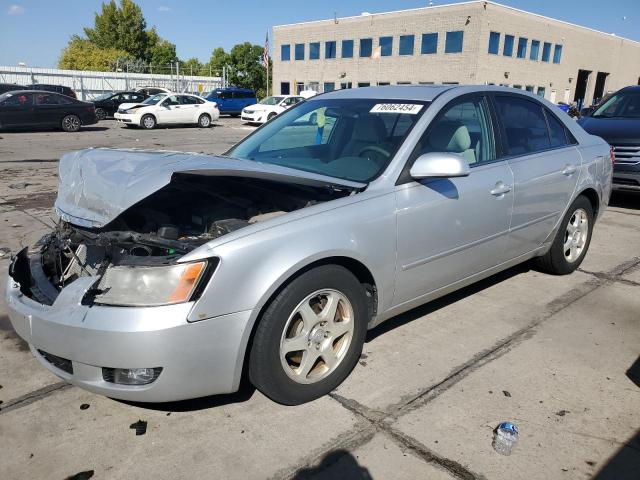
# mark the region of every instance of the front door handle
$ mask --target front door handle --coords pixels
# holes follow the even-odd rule
[[[572,175],[577,171],[577,167],[575,165],[567,164],[563,170],[562,169],[562,174],[566,176],[568,176]]]
[[[511,191],[511,185],[509,185],[505,184],[501,181],[497,183],[495,188],[490,191],[491,195],[496,196],[501,196]]]

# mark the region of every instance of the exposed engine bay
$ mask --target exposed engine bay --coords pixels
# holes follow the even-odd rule
[[[303,208],[351,194],[354,190],[337,188],[330,186],[307,186],[246,177],[201,176],[175,172],[169,184],[129,208],[102,228],[92,229],[61,221],[51,233],[42,238],[28,256],[26,250],[22,251],[12,266],[11,276],[19,282],[23,293],[43,304],[52,304],[62,288],[82,276],[103,276],[108,268],[115,266],[158,266],[174,264],[178,258],[207,242],[248,226]]]

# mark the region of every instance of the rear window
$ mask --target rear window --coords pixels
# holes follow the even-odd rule
[[[566,130],[563,124],[552,114],[545,109],[545,112],[549,126],[549,128],[551,147],[554,148],[561,147],[569,144]]]
[[[512,96],[497,96],[495,100],[499,116],[506,135],[506,147],[508,155],[523,155],[545,150],[551,147],[547,126],[541,105],[529,100]]]

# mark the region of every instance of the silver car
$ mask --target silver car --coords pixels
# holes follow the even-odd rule
[[[452,86],[363,88],[337,91],[308,99],[273,119],[221,156],[138,150],[91,149],[67,154],[60,161],[60,185],[55,207],[61,222],[33,248],[22,250],[12,261],[6,292],[12,325],[45,367],[74,385],[115,398],[153,402],[169,401],[237,391],[243,374],[263,393],[282,404],[301,404],[330,392],[346,378],[359,358],[367,330],[400,313],[532,258],[549,274],[568,274],[579,266],[587,252],[594,223],[607,205],[611,189],[612,165],[609,145],[589,134],[551,103],[525,92],[497,87]]]

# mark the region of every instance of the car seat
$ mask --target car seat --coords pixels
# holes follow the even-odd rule
[[[439,121],[433,127],[428,136],[428,145],[426,151],[431,152],[446,152],[459,154],[466,160],[468,164],[474,164],[477,160],[475,151],[471,146],[471,138],[468,129],[462,122],[456,121]]]

